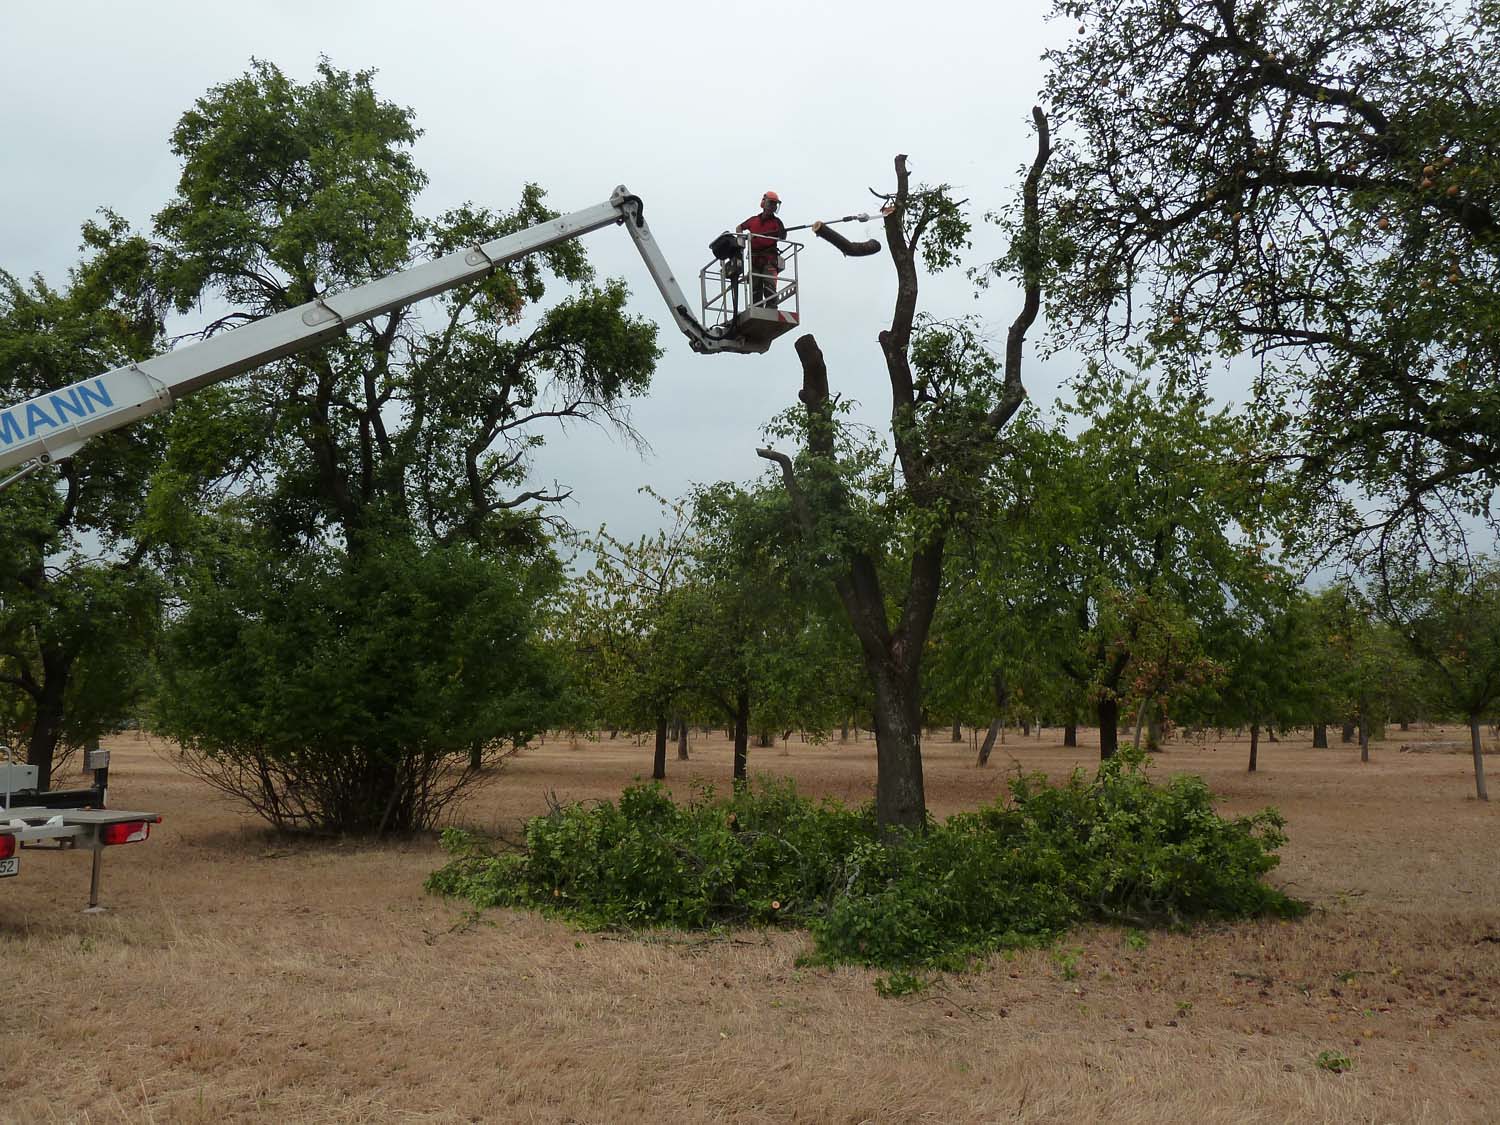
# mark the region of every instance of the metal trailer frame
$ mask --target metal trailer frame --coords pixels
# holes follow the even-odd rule
[[[105,911],[99,902],[102,873],[102,857],[105,847],[148,840],[151,825],[163,822],[159,813],[106,808],[108,792],[109,751],[94,748],[85,752],[85,772],[92,772],[94,785],[85,789],[40,791],[35,789],[36,767],[5,764],[0,770],[0,834],[16,841],[17,853],[6,862],[12,869],[3,873],[6,878],[19,875],[21,853],[29,851],[58,851],[88,848],[92,853],[89,899],[85,914]],[[139,831],[127,834],[125,839],[114,840],[109,828],[138,823]],[[12,803],[16,796],[30,803],[21,806]],[[22,788],[19,783],[28,781],[33,788]]]

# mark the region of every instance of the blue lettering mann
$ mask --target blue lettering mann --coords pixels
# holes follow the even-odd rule
[[[114,405],[102,378],[89,383],[48,395],[21,406],[0,412],[0,447],[6,447],[33,437],[39,432],[69,426],[71,418],[85,418]]]

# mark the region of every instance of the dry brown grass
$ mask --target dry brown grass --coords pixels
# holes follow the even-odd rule
[[[0,1044],[0,1118],[9,1121],[878,1121],[1484,1121],[1500,1116],[1492,1096],[1500,1075],[1500,808],[1479,805],[1462,755],[1398,753],[1400,742],[1458,740],[1457,732],[1392,733],[1367,767],[1347,748],[1311,752],[1305,739],[1263,746],[1261,773],[1245,775],[1245,743],[1173,744],[1157,768],[1202,772],[1229,811],[1276,803],[1291,821],[1281,880],[1318,907],[1306,921],[1154,935],[1137,951],[1115,930],[1087,929],[1053,950],[1019,955],[907,999],[881,1000],[867,971],[797,969],[807,939],[793,932],[646,941],[580,933],[531,915],[500,911],[475,921],[420,888],[441,857],[430,840],[377,846],[275,839],[169,763],[160,748],[128,736],[115,741],[116,805],[153,807],[167,816],[149,844],[112,851],[105,864],[105,915],[81,916],[88,874],[85,856],[26,856],[21,878],[0,884],[0,934],[9,984]],[[458,813],[469,822],[512,831],[554,788],[562,798],[611,796],[649,765],[649,746],[553,741],[521,756]],[[1048,740],[1009,741],[988,771],[973,769],[971,749],[936,738],[927,749],[929,800],[939,814],[988,800],[1001,790],[1012,759],[1056,774],[1092,760],[1094,749],[1064,750]],[[752,751],[752,768],[792,775],[804,789],[860,799],[871,791],[874,749],[867,743]],[[691,763],[670,762],[673,783],[728,780],[728,747],[719,739],[696,742]],[[1354,1070],[1337,1076],[1312,1065],[1324,1048],[1353,1056]]]

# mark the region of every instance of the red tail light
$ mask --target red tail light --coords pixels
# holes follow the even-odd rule
[[[149,837],[150,825],[145,821],[132,821],[101,826],[101,839],[103,844],[107,846],[143,841]]]
[[[0,835],[0,859],[10,858],[16,853],[17,843],[15,836],[8,834]]]

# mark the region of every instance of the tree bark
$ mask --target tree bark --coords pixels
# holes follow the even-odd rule
[[[27,764],[38,767],[38,787],[43,790],[52,788],[52,774],[65,720],[65,693],[73,663],[58,653],[44,650],[42,654],[43,680],[39,691],[33,696],[35,709],[34,720],[28,743]]]
[[[748,690],[742,690],[737,693],[734,725],[733,778],[737,785],[745,783],[747,779],[747,758],[748,754],[750,699]]]
[[[1248,772],[1257,772],[1258,749],[1260,728],[1258,721],[1253,721],[1250,726],[1250,746]]]
[[[1469,717],[1469,722],[1471,737],[1471,746],[1474,765],[1477,798],[1482,801],[1488,800],[1480,731],[1480,717],[1477,713]]]
[[[955,720],[953,724],[951,735],[951,742],[956,743],[961,743],[963,739],[961,720]]]
[[[925,792],[920,740],[920,693],[910,679],[915,678],[911,671],[902,677],[884,669],[874,682],[877,716],[877,821],[884,834],[898,828],[921,832],[926,826]]]
[[[1031,733],[1032,725],[1029,719],[1024,718],[1020,720],[1020,726],[1023,737],[1029,737]]]
[[[1158,754],[1161,750],[1162,708],[1154,701],[1148,708],[1146,731],[1146,751]]]
[[[1312,748],[1316,748],[1328,749],[1327,725],[1323,723],[1318,723],[1313,725],[1313,735]]]
[[[1346,721],[1341,724],[1341,742],[1346,744],[1353,742],[1355,738],[1356,726],[1354,723]]]
[[[990,725],[984,740],[978,751],[977,767],[986,767],[988,763],[1002,725],[1002,719],[997,716]]]
[[[1099,701],[1098,707],[1100,738],[1100,761],[1107,760],[1115,755],[1118,749],[1118,721],[1119,701],[1112,696]]]
[[[1078,744],[1076,723],[1068,723],[1064,725],[1063,747],[1067,748],[1076,748]]]
[[[655,747],[652,778],[656,780],[664,780],[666,776],[666,769],[668,734],[668,721],[664,715],[659,715],[656,721],[656,730]]]
[[[1358,724],[1358,732],[1361,762],[1366,764],[1369,760],[1369,726],[1362,701]]]
[[[678,720],[678,736],[677,755],[679,761],[689,761],[689,749],[688,726],[685,720]]]

